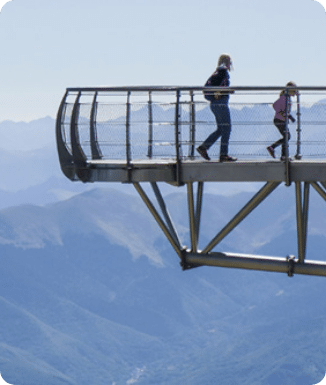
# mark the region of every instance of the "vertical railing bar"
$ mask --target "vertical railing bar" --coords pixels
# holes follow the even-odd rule
[[[286,103],[285,104],[285,144],[284,142],[285,148],[285,166],[286,182],[286,186],[290,186],[291,182],[290,173],[290,168],[289,149],[289,135],[288,124],[289,118],[288,120],[288,115],[289,99],[288,101],[289,95],[289,91],[287,87],[285,90]]]
[[[179,116],[180,96],[180,91],[178,88],[176,91],[175,117],[175,135],[176,165],[176,179],[177,185],[181,185],[181,166],[180,151],[180,147],[179,134],[180,136],[179,127]]]
[[[302,158],[301,149],[301,131],[302,133],[301,126],[301,116],[300,99],[300,95],[298,90],[297,92],[297,151],[295,157],[295,159],[299,160]]]
[[[147,153],[148,158],[152,158],[153,150],[152,152],[153,140],[153,128],[152,101],[152,93],[153,92],[149,91],[148,110],[148,151],[148,155]]]
[[[126,154],[127,164],[129,165],[131,159],[130,150],[130,97],[131,93],[129,90],[127,94],[126,114]]]
[[[131,147],[130,138],[130,99],[131,91],[128,91],[127,94],[126,113],[126,160],[127,166],[128,180],[130,183],[131,179],[131,150],[130,145]]]
[[[194,205],[193,184],[194,183],[188,181],[187,186],[188,207],[189,215],[190,235],[191,241],[191,252],[197,252],[196,222],[195,217]]]
[[[195,111],[194,96],[194,92],[192,91],[190,91],[190,140],[189,153],[189,157],[193,158],[194,157],[195,141]]]

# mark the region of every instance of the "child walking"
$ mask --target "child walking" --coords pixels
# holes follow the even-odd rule
[[[280,94],[280,97],[274,102],[273,107],[275,111],[275,114],[273,123],[278,129],[282,136],[283,137],[271,145],[267,147],[267,150],[272,157],[275,158],[275,148],[281,145],[282,146],[281,155],[281,160],[285,160],[286,156],[286,146],[285,141],[286,137],[286,121],[287,117],[292,123],[296,121],[290,113],[291,109],[291,98],[299,92],[295,89],[289,89],[287,97],[284,89]],[[294,82],[288,82],[285,87],[297,87]],[[288,130],[288,142],[290,139],[290,134]],[[287,113],[286,110],[286,104],[287,106]]]

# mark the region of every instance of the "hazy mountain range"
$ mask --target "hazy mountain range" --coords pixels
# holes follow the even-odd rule
[[[255,272],[218,268],[199,268],[182,272],[177,257],[141,200],[128,185],[85,185],[68,181],[62,175],[58,164],[54,139],[54,119],[46,119],[24,124],[8,122],[0,122],[0,135],[10,128],[12,137],[2,141],[0,193],[0,372],[5,381],[13,385],[114,384],[184,384],[309,385],[319,383],[326,373],[326,304],[323,299],[326,283],[324,278],[295,276],[291,279],[284,274]],[[297,253],[295,218],[294,187],[281,186],[227,237],[215,250],[280,256]],[[239,194],[232,194],[232,184],[218,185],[210,184],[205,192],[200,247],[204,246],[254,194],[245,190],[258,190],[259,184],[250,184]],[[312,190],[309,214],[308,259],[326,260],[326,202]],[[189,245],[188,222],[185,189],[162,185],[166,201],[183,243]]]
[[[216,268],[198,268],[183,273],[179,266],[179,260],[138,198],[112,190],[95,189],[43,207],[27,205],[5,209],[0,212],[0,268],[1,274],[0,367],[3,378],[14,385],[45,384],[212,384],[312,384],[321,381],[325,371],[326,304],[323,298],[326,282],[323,278],[304,277]],[[282,256],[296,251],[294,223],[295,210],[284,187],[279,190],[250,217],[219,248],[224,251],[251,252]],[[240,196],[226,197],[207,194],[204,199],[203,239],[219,228],[235,209],[234,205],[247,200],[251,194],[244,193]],[[167,195],[167,203],[186,244],[189,236],[185,230],[186,213],[183,209],[185,198],[183,191]],[[326,240],[324,223],[317,222],[312,227],[308,255],[309,259],[326,258],[323,252]],[[317,211],[326,209],[315,195],[311,211],[311,223]],[[277,203],[281,211],[276,223],[270,222],[271,208],[276,217]]]

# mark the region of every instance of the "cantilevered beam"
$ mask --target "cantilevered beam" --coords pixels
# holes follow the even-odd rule
[[[286,273],[290,276],[297,274],[321,276],[326,276],[326,263],[317,261],[306,261],[301,264],[298,260],[294,260],[291,258],[282,258],[251,255],[240,254],[220,253],[212,253],[204,255],[201,253],[186,253],[184,259],[188,265],[201,266],[212,266],[244,269],[274,272]]]

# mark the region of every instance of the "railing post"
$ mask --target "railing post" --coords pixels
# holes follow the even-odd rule
[[[148,158],[152,158],[153,152],[153,147],[152,149],[153,143],[153,124],[152,105],[152,94],[150,90],[149,92],[148,111],[148,127],[149,131],[148,136],[148,152],[147,154]]]
[[[67,90],[62,100],[57,114],[56,125],[56,135],[57,149],[60,162],[61,169],[65,176],[71,180],[75,180],[75,172],[73,160],[72,150],[68,148],[67,139],[65,133],[63,132],[63,128],[66,112],[66,101],[68,96],[68,92]]]
[[[132,175],[131,170],[132,172],[131,159],[131,150],[130,129],[130,113],[131,115],[130,108],[131,108],[130,103],[130,97],[131,91],[127,91],[126,115],[126,159],[127,167],[126,165],[128,182],[132,182]]]
[[[299,160],[302,158],[301,149],[301,121],[300,102],[300,95],[298,90],[297,93],[297,151],[295,157],[295,159]]]
[[[195,141],[195,112],[194,95],[193,91],[190,91],[190,141],[189,152],[188,156],[192,158],[194,157]]]
[[[290,186],[291,184],[290,170],[289,149],[289,133],[288,124],[289,120],[288,116],[289,98],[289,91],[287,87],[285,90],[286,103],[285,108],[285,141],[284,146],[285,144],[285,162],[286,182],[286,186]]]
[[[126,114],[126,156],[127,166],[129,169],[131,158],[131,152],[130,145],[131,147],[130,138],[130,96],[131,92],[129,90],[127,94]]]
[[[74,104],[70,125],[71,146],[72,148],[73,161],[75,165],[75,171],[78,178],[84,182],[87,182],[89,177],[89,170],[87,164],[87,157],[85,153],[82,148],[80,139],[78,123],[80,108],[80,100],[82,93],[81,90],[78,94]]]
[[[102,154],[98,144],[96,127],[96,123],[97,103],[97,96],[98,92],[96,91],[94,95],[90,116],[90,141],[91,149],[92,159],[102,159]]]
[[[181,185],[181,164],[180,145],[180,140],[179,135],[180,137],[179,124],[180,124],[179,119],[180,98],[180,89],[176,90],[176,95],[175,116],[175,136],[176,156],[176,179],[177,185]]]

